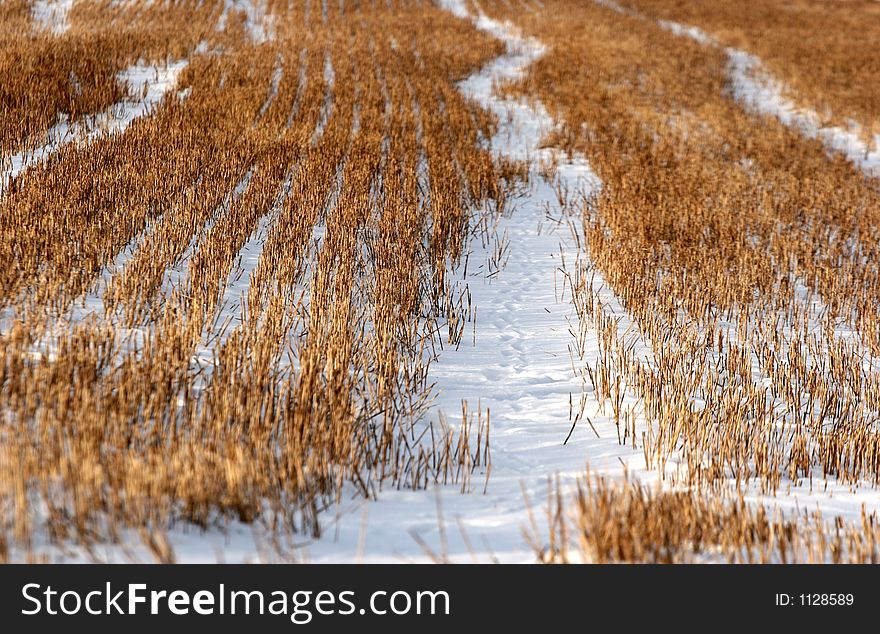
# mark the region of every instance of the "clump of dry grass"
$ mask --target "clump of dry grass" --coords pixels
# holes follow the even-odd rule
[[[722,489],[673,491],[637,485],[628,480],[617,483],[587,474],[568,494],[557,484],[552,486],[546,507],[547,537],[542,538],[536,525],[529,537],[539,561],[546,563],[590,562],[595,563],[687,563],[714,562],[741,563],[876,563],[880,558],[880,529],[876,515],[863,512],[859,521],[847,521],[839,517],[829,522],[818,511],[785,517],[780,513]]]

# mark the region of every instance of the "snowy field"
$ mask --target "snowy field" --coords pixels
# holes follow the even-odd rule
[[[683,487],[677,451],[661,469],[647,465],[643,437],[622,441],[618,416],[598,394],[586,369],[600,367],[607,345],[594,317],[586,320],[574,287],[594,298],[605,319],[612,320],[632,363],[656,370],[661,364],[660,348],[591,258],[581,214],[594,207],[604,184],[585,155],[547,144],[565,125],[540,98],[517,96],[507,88],[520,81],[548,54],[548,45],[511,22],[492,17],[476,2],[441,0],[437,7],[502,46],[499,53],[453,84],[462,99],[493,115],[496,126],[484,144],[495,160],[522,165],[527,178],[516,184],[501,213],[493,214],[487,201],[464,212],[477,225],[465,235],[462,257],[448,258],[445,279],[454,297],[466,297],[470,313],[456,344],[446,339],[424,372],[429,404],[415,429],[429,421],[461,421],[463,403],[470,416],[488,417],[490,466],[479,464],[465,482],[431,483],[419,489],[373,479],[368,497],[354,481],[345,478],[318,515],[321,535],[284,535],[284,556],[295,561],[388,563],[437,561],[514,563],[535,561],[534,544],[546,540],[545,508],[551,486],[569,492],[586,472],[621,482],[624,477],[672,491]],[[197,396],[228,374],[219,356],[259,332],[271,332],[268,303],[253,300],[282,269],[261,263],[265,245],[285,239],[303,241],[306,273],[322,271],[322,254],[337,236],[331,215],[322,211],[306,236],[272,233],[294,206],[306,160],[337,133],[333,117],[343,116],[347,71],[328,51],[285,51],[259,89],[266,92],[249,135],[264,121],[314,117],[313,132],[302,137],[298,162],[278,170],[277,188],[266,186],[267,211],[243,229],[214,295],[217,301],[196,326],[186,362],[199,373],[191,385]],[[163,107],[185,108],[197,92],[182,81],[193,59],[168,58],[160,62],[139,59],[114,75],[126,96],[108,108],[70,121],[63,115],[40,137],[1,156],[0,199],[18,178],[56,164],[56,154],[118,138]],[[843,157],[870,179],[880,175],[880,135],[871,138],[859,124],[839,125],[793,101],[783,79],[775,78],[756,54],[729,46],[697,26],[659,19],[659,28],[727,56],[727,88],[744,110],[775,119],[804,137],[823,143],[830,157]],[[112,299],[140,246],[176,232],[166,210],[151,215],[110,261],[100,264],[88,287],[27,344],[31,358],[51,363],[65,355],[65,338],[78,324],[98,322],[110,328],[118,357],[148,358],[152,332],[146,324],[131,326],[124,304]],[[159,301],[146,302],[146,313],[193,292],[191,264],[208,242],[261,194],[256,185],[269,168],[247,158],[230,170],[235,186],[210,204],[158,274]],[[774,496],[757,479],[742,487],[746,501],[786,514],[820,511],[824,517],[855,521],[880,509],[880,497],[872,484],[803,479],[784,483]],[[271,527],[235,520],[223,526],[198,527],[178,520],[163,533],[176,562],[279,560]],[[36,530],[28,548],[12,548],[12,558],[34,556],[56,561],[150,561],[158,550],[137,531],[123,527],[118,543],[97,542],[87,547]],[[803,279],[794,282],[793,300],[808,317],[786,329],[789,345],[801,327],[823,342],[810,354],[820,359],[837,345],[851,346],[861,358],[866,383],[877,368],[872,347],[846,319],[828,330],[825,299]],[[264,1],[225,0],[211,16],[220,35],[240,25],[250,47],[273,46],[288,28]],[[68,38],[77,2],[41,0],[30,4],[34,28],[46,37]],[[638,385],[616,384],[618,406],[629,413],[633,430],[650,427]],[[352,179],[344,158],[327,178],[327,209],[354,203],[345,193]],[[304,370],[306,352],[288,343],[277,376],[290,377]],[[308,59],[322,85],[311,107],[305,85],[306,65],[297,72],[288,61]],[[386,104],[375,106],[387,122],[395,115],[390,100],[417,86],[385,82]],[[756,352],[748,361],[754,383],[770,387],[774,382]],[[303,306],[321,316],[306,275],[287,288],[306,296]],[[2,309],[4,336],[8,336],[25,311],[7,302]],[[304,12],[326,25],[332,4],[310,0]],[[605,9],[647,22],[654,19],[608,0],[596,1]],[[227,43],[197,43],[193,56],[221,56]],[[428,158],[420,161],[420,190],[431,190]],[[728,346],[737,344],[737,325],[732,318],[725,328]],[[358,138],[362,104],[347,119]],[[522,3],[524,15],[540,15],[541,2]],[[310,326],[291,326],[289,338],[305,337]],[[292,113],[274,113],[283,98],[294,104]],[[361,330],[368,338],[378,327],[368,320]],[[413,136],[429,133],[424,118]],[[328,41],[338,44],[346,35],[339,30]],[[283,85],[295,79],[300,86],[291,92]],[[50,511],[38,500],[36,516]],[[787,396],[780,393],[776,406],[785,407]],[[36,296],[22,287],[17,298]],[[429,111],[414,109],[413,121]],[[197,179],[212,178],[207,169]]]

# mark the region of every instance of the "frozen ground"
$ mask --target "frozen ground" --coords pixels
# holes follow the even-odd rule
[[[515,197],[492,231],[472,241],[467,262],[449,272],[461,293],[469,292],[477,311],[475,332],[466,329],[459,347],[447,345],[431,368],[430,381],[435,383],[436,401],[433,416],[443,415],[453,424],[461,419],[462,401],[467,401],[469,412],[488,411],[491,418],[491,473],[474,473],[468,493],[462,494],[457,484],[426,491],[380,490],[376,500],[365,501],[352,495],[323,514],[324,534],[320,540],[296,545],[295,558],[316,562],[384,562],[433,560],[526,562],[535,560],[523,533],[535,520],[543,527],[541,513],[550,477],[565,482],[582,475],[588,462],[593,470],[610,474],[640,471],[644,461],[642,452],[618,443],[616,428],[594,402],[580,403],[584,378],[574,369],[573,356],[589,364],[599,347],[594,333],[581,333],[581,352],[574,352],[575,336],[582,331],[564,277],[579,255],[568,217],[572,205],[601,185],[583,157],[569,158],[539,146],[543,137],[555,124],[541,104],[503,98],[495,93],[496,83],[517,78],[545,51],[539,42],[521,37],[513,27],[467,11],[461,0],[446,0],[446,8],[502,40],[508,51],[459,85],[464,94],[499,115],[502,124],[491,146],[497,155],[529,162],[531,185]],[[168,535],[179,561],[259,561],[261,536],[236,524],[226,533],[178,529]],[[113,546],[97,550],[98,558],[120,561],[151,558],[141,547],[128,552]],[[624,318],[618,303],[597,275],[595,283],[604,300]],[[84,553],[68,553],[74,560],[84,558]],[[582,414],[572,430],[573,418]]]
[[[492,465],[487,484],[483,472],[474,476],[470,493],[462,494],[453,486],[430,491],[381,491],[376,501],[340,503],[324,538],[302,549],[302,556],[314,562],[361,561],[414,561],[447,557],[457,561],[530,561],[534,559],[522,532],[531,527],[530,504],[536,520],[542,526],[541,508],[546,500],[548,477],[567,482],[583,473],[588,461],[592,470],[617,475],[626,467],[637,472],[645,462],[641,452],[619,444],[613,423],[598,412],[596,402],[586,404],[585,412],[595,428],[581,418],[565,445],[582,392],[582,378],[573,370],[572,347],[580,327],[564,278],[563,265],[570,270],[579,254],[567,220],[568,204],[561,205],[556,191],[565,191],[570,204],[601,185],[583,156],[569,159],[539,145],[555,124],[541,104],[498,97],[495,85],[521,77],[527,67],[545,52],[540,42],[521,37],[515,28],[482,15],[471,15],[460,0],[446,0],[444,7],[506,43],[506,53],[460,84],[462,93],[498,115],[501,126],[491,144],[496,155],[529,162],[531,186],[512,201],[510,211],[500,218],[493,237],[472,242],[467,265],[450,272],[461,290],[466,287],[477,310],[475,335],[467,328],[459,348],[447,346],[428,374],[437,391],[436,412],[444,412],[448,421],[460,420],[463,399],[472,413],[479,407],[490,412]],[[595,333],[587,333],[584,362],[598,351]],[[546,178],[541,166],[556,165],[555,174]]]
[[[149,115],[176,86],[179,75],[188,64],[184,59],[158,64],[137,63],[117,74],[117,81],[126,88],[127,96],[102,113],[71,122],[62,116],[57,124],[50,129],[40,145],[0,159],[0,197],[12,181],[28,169],[37,166],[69,143],[90,143],[110,134],[121,134],[137,119]],[[91,291],[82,296],[57,322],[55,329],[67,329],[70,323],[82,320],[89,315],[106,316],[103,295],[114,272],[121,268],[137,247],[139,240],[135,238],[130,245],[121,251],[112,263],[104,268]],[[53,354],[55,335],[50,331],[34,348],[34,355]],[[0,313],[0,333],[9,327],[13,313],[8,310]],[[177,96],[184,99],[188,93],[180,91]]]
[[[819,114],[811,110],[798,106],[786,97],[786,88],[764,68],[759,58],[744,51],[727,47],[731,87],[736,98],[755,111],[776,117],[787,126],[798,129],[806,136],[821,140],[829,149],[840,153],[869,176],[880,176],[880,133],[874,136],[873,144],[869,145],[863,139],[864,133],[855,121],[847,128],[823,125]]]
[[[868,176],[880,177],[880,135],[875,136],[873,145],[864,143],[862,130],[854,122],[847,128],[823,125],[819,114],[796,104],[786,96],[791,92],[765,68],[758,57],[740,49],[723,47],[728,59],[728,81],[732,96],[746,108],[761,114],[772,116],[807,137],[821,140],[830,151],[841,153]],[[756,482],[746,488],[746,499],[786,514],[819,511],[827,518],[838,516],[857,521],[864,507],[869,513],[880,510],[880,491],[869,485],[848,486],[832,481],[804,481],[786,484],[775,496],[762,495]],[[809,332],[814,333],[821,331],[826,308],[822,298],[804,286],[801,280],[795,280],[795,301],[807,310]],[[689,38],[704,46],[719,47],[723,46],[714,37],[695,26],[659,19],[658,25],[676,35]],[[857,347],[865,358],[864,373],[877,372],[876,361],[859,339],[858,335],[848,323],[838,323],[833,328],[833,342],[845,341]],[[614,11],[645,20],[651,19],[612,0],[593,0],[598,4]],[[754,358],[752,375],[759,381],[769,381]],[[735,327],[731,324],[727,335],[735,335]]]
[[[580,420],[567,444],[561,444],[570,428],[570,396],[576,403],[583,389],[569,357],[574,333],[583,332],[569,300],[562,293],[562,261],[569,267],[578,254],[553,186],[558,183],[575,195],[588,193],[601,185],[582,156],[569,161],[540,146],[540,139],[555,124],[540,103],[503,99],[494,94],[493,85],[516,78],[544,52],[541,43],[521,37],[513,27],[481,15],[470,15],[462,1],[446,0],[444,6],[460,17],[472,19],[477,27],[506,42],[507,53],[461,84],[463,93],[499,115],[502,126],[491,145],[499,155],[529,162],[533,186],[514,201],[512,213],[500,221],[497,234],[506,238],[502,247],[474,245],[470,261],[480,263],[506,247],[506,266],[487,280],[486,270],[470,273],[466,281],[478,313],[475,343],[465,340],[458,350],[445,350],[431,372],[439,391],[438,408],[454,416],[464,398],[473,410],[476,397],[492,414],[492,471],[485,494],[478,490],[462,496],[450,488],[431,492],[382,492],[376,501],[339,506],[338,518],[323,539],[303,549],[304,556],[316,562],[420,560],[446,558],[463,561],[532,561],[523,533],[544,526],[542,512],[548,477],[558,477],[563,485],[589,467],[593,473],[616,476],[623,472],[623,465],[643,483],[655,482],[659,476],[645,471],[642,453],[619,444],[613,423],[599,412],[594,398],[587,402],[585,410],[597,432]],[[745,106],[776,117],[808,136],[822,139],[831,150],[840,151],[869,174],[874,173],[877,156],[863,145],[857,130],[821,127],[818,116],[785,100],[785,89],[764,70],[757,57],[729,48],[731,87]],[[785,488],[775,497],[763,496],[755,486],[748,489],[747,498],[787,513],[820,510],[826,517],[841,516],[857,520],[863,506],[870,511],[880,508],[880,496],[875,489],[805,481]],[[628,316],[598,276],[594,283],[604,303],[621,319],[620,332],[628,331]],[[708,45],[717,45],[711,37],[694,27],[666,22],[660,26]],[[584,363],[596,353],[595,333],[586,332]],[[541,165],[560,161],[555,180],[542,177]],[[643,352],[651,349],[636,333],[634,342]],[[624,403],[630,406],[634,400],[629,394]]]
[[[230,12],[243,12],[245,16],[245,27],[252,41],[256,44],[263,43],[274,38],[274,24],[272,16],[268,13],[266,0],[225,0],[223,8],[217,26],[218,31],[225,30]]]

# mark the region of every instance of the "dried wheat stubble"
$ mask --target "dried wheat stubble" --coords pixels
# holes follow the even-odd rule
[[[785,518],[771,506],[747,502],[742,495],[725,489],[672,491],[642,486],[628,480],[617,483],[587,473],[572,491],[564,491],[558,483],[551,483],[545,508],[546,530],[540,530],[535,517],[529,537],[538,560],[547,563],[587,562],[594,563],[689,563],[712,562],[745,563],[876,563],[879,557],[877,516],[862,510],[859,520],[826,519],[817,511],[797,513]]]

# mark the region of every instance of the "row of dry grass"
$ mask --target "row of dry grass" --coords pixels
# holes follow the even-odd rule
[[[548,488],[548,498],[543,516],[534,515],[527,535],[539,560],[544,563],[754,563],[877,563],[880,559],[880,527],[877,516],[863,510],[857,520],[827,519],[818,511],[783,512],[722,488],[715,490],[672,490],[662,487],[648,487],[626,480],[617,483],[588,474],[568,492],[554,482]]]

